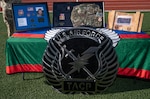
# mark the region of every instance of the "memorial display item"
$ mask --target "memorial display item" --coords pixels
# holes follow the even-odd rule
[[[118,62],[116,53],[113,46],[112,40],[103,33],[91,28],[83,27],[74,28],[66,29],[59,32],[53,37],[49,40],[47,47],[45,51],[42,59],[43,71],[46,78],[49,84],[59,91],[65,94],[76,94],[74,93],[92,94],[99,93],[105,90],[112,85],[116,77],[119,64]]]
[[[45,2],[41,2],[39,3],[17,3],[12,5],[13,12],[13,16],[15,24],[14,23],[15,29],[18,33],[19,32],[31,30],[47,29],[50,29],[50,23],[48,10],[47,3]]]
[[[53,5],[53,27],[73,27],[86,26],[101,27],[105,27],[104,12],[104,2],[54,2]]]
[[[129,31],[137,32],[141,32],[142,25],[143,19],[144,14],[143,14],[138,11],[135,13],[128,13],[116,11],[112,10],[114,11],[110,11],[108,15],[108,26],[106,26],[110,29],[118,30]]]

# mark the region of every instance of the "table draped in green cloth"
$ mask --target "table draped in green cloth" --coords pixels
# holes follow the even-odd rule
[[[48,43],[42,38],[9,38],[6,43],[6,73],[9,74],[17,73],[22,72],[42,72],[42,58],[45,50]],[[120,66],[118,70],[118,75],[128,76],[132,76],[146,79],[150,79],[150,39],[144,39],[138,38],[140,39],[121,39],[118,44],[117,47],[115,47],[116,52],[118,56],[118,59]]]
[[[150,39],[121,39],[119,42],[118,46],[115,49],[118,56],[118,58],[120,66],[118,70],[118,73],[119,75],[132,76],[141,78],[150,79]]]
[[[9,74],[20,72],[42,72],[42,57],[47,45],[47,43],[44,39],[40,38],[9,38],[6,43],[6,73]]]

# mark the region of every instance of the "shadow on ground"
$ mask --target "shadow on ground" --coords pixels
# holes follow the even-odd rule
[[[142,79],[131,77],[124,77],[118,76],[114,82],[113,85],[108,88],[104,93],[104,94],[111,93],[116,93],[121,92],[132,91],[146,89],[150,89],[150,80]]]

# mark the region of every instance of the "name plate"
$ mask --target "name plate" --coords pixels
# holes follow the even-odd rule
[[[69,92],[67,91],[71,91],[75,90],[73,91],[86,92],[84,91],[89,92],[94,92],[96,89],[95,90],[96,86],[95,88],[96,84],[95,81],[91,80],[86,80],[82,81],[84,80],[79,81],[75,81],[69,80],[71,81],[64,81],[63,86],[63,90]]]

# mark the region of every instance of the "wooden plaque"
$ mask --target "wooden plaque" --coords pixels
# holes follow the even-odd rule
[[[108,15],[108,28],[110,29],[119,30],[130,31],[137,32],[141,32],[142,23],[144,14],[141,14],[139,11],[135,13],[129,13],[121,12],[117,12],[113,10],[114,11],[110,11]]]

